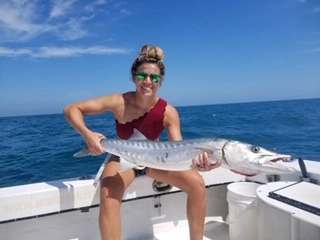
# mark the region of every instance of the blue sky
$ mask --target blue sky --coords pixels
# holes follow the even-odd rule
[[[7,0],[0,2],[0,116],[60,113],[67,104],[112,93],[134,90],[134,86],[130,79],[130,68],[141,46],[146,43],[161,46],[165,52],[166,78],[158,94],[175,106],[295,99],[320,97],[320,0],[233,0],[171,1],[167,0],[157,1],[113,1],[99,0],[95,1],[65,0]]]

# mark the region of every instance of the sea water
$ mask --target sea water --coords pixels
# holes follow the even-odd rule
[[[289,154],[293,156],[320,162],[320,99],[308,99],[306,100],[297,100],[245,103],[177,107],[181,120],[181,127],[183,138],[187,139],[207,137],[224,138],[242,141],[260,146],[269,149],[276,149],[277,152]],[[74,158],[73,154],[83,148],[85,143],[82,137],[71,127],[62,114],[9,117],[0,117],[0,187],[10,186],[77,177],[96,174],[106,155],[92,157]],[[100,132],[109,138],[115,138],[115,124],[111,112],[96,116],[89,116],[85,118],[87,124],[92,131]],[[167,140],[166,130],[159,139]]]

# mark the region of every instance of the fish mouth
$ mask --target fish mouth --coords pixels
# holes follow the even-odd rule
[[[265,156],[266,158],[270,158],[263,163],[261,165],[267,168],[270,168],[270,173],[280,172],[281,173],[292,173],[297,171],[296,169],[289,166],[285,166],[285,164],[281,164],[281,162],[285,163],[286,162],[291,162],[292,160],[291,156],[289,155],[284,155],[280,156]]]
[[[275,157],[269,156],[264,156],[268,158],[269,158],[268,162],[272,162],[275,163],[280,161],[285,162],[290,162],[292,158],[291,157],[290,155],[280,155],[282,156],[278,156],[274,158]]]
[[[273,159],[269,162],[276,162],[280,161],[287,162],[288,160],[289,159],[284,157],[280,157],[278,158]]]

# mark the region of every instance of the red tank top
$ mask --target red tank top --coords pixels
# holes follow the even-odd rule
[[[159,99],[155,106],[148,112],[142,116],[129,122],[122,124],[116,120],[116,130],[117,134],[120,139],[128,139],[132,136],[134,129],[138,130],[143,134],[150,140],[157,140],[164,129],[163,122],[165,109],[167,105],[166,101],[160,98]]]

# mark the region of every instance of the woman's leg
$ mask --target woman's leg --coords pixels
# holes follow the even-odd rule
[[[196,170],[182,171],[166,171],[151,169],[147,169],[147,175],[152,178],[159,181],[164,182],[179,188],[187,194],[187,215],[189,226],[190,236],[190,240],[202,240],[204,233],[204,225],[206,210],[206,192],[205,185],[204,181],[202,177]]]
[[[100,206],[99,223],[101,238],[103,240],[122,240],[122,233],[120,208],[124,193],[127,188],[132,182],[135,176],[135,173],[133,169],[124,172],[118,173],[119,168],[120,166],[118,157],[113,156],[111,160],[108,163],[102,175],[102,178],[100,183],[101,187],[100,192]]]

